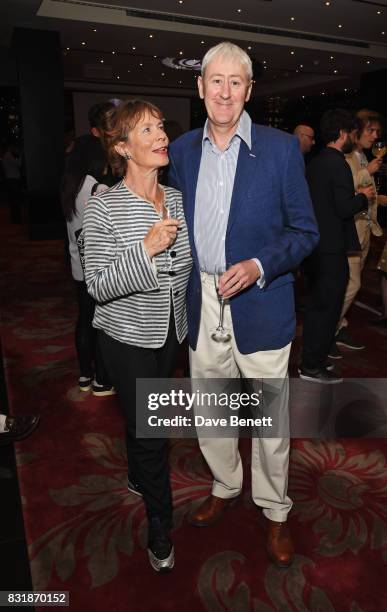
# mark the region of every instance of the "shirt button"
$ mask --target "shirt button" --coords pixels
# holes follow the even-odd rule
[[[176,297],[179,295],[179,290],[176,290],[176,292],[175,290],[173,294],[175,298]]]
[[[172,270],[171,270],[168,272],[169,276],[173,277],[176,276],[176,272]]]
[[[174,258],[175,256],[176,258],[176,252],[177,251],[174,250],[170,251],[170,257]]]

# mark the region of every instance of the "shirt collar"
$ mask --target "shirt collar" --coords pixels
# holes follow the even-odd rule
[[[232,138],[230,142],[237,136],[242,139],[251,151],[251,128],[252,122],[250,117],[246,111],[243,111],[241,116],[235,133]],[[204,126],[203,132],[202,143],[207,140],[211,142],[211,140],[208,129],[208,119],[207,119]]]

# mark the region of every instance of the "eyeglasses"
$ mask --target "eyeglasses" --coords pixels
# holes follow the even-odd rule
[[[313,141],[314,141],[314,136],[311,135],[306,133],[301,133],[301,136],[305,136],[309,138]]]

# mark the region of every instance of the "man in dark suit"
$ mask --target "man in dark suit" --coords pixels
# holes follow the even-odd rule
[[[309,294],[304,317],[302,362],[299,371],[301,378],[320,383],[329,384],[342,382],[342,378],[327,369],[327,356],[334,337],[342,306],[349,275],[347,253],[361,250],[354,222],[354,215],[368,207],[368,200],[372,200],[375,194],[373,187],[358,187],[356,195],[351,170],[345,158],[345,154],[350,153],[354,146],[356,130],[358,126],[356,118],[348,111],[337,109],[328,111],[321,118],[321,137],[326,146],[308,165],[306,173],[320,234],[320,242],[310,257],[305,261],[304,268],[307,279]]]
[[[224,42],[209,50],[202,61],[202,74],[198,79],[199,94],[205,103],[208,119],[203,129],[194,130],[177,139],[170,147],[170,184],[182,191],[194,265],[187,296],[191,374],[195,378],[273,378],[286,380],[290,347],[295,331],[295,323],[292,270],[311,252],[319,239],[304,173],[303,159],[296,138],[274,129],[253,124],[244,109],[252,89],[252,63],[246,52],[232,43]],[[267,521],[267,550],[272,560],[282,568],[291,564],[293,555],[293,545],[285,522],[292,503],[287,493],[289,438],[253,438],[252,445],[252,493],[254,502],[262,508]],[[212,493],[192,516],[192,523],[198,526],[210,526],[221,517],[233,498],[239,495],[242,485],[242,466],[236,436],[232,438],[199,438],[200,447],[214,476]],[[224,315],[228,341],[216,343],[211,336],[218,323],[219,305],[213,277],[225,269],[219,281],[219,294],[226,299]]]

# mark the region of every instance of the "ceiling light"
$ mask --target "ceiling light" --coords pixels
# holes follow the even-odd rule
[[[295,53],[296,52],[292,50],[290,53],[292,54],[290,55],[294,55]]]
[[[321,91],[321,95],[325,95],[325,94],[324,90],[322,93]]]
[[[132,50],[136,50],[136,47],[134,46],[132,46]]]
[[[184,82],[180,80],[179,83],[180,84],[182,84]]]
[[[301,65],[298,67],[303,68],[303,64],[299,64]]]
[[[149,38],[153,38],[153,34],[149,34]]]
[[[81,43],[84,47],[86,44],[86,42],[81,42]]]
[[[71,49],[68,47],[65,49],[68,51]]]
[[[143,63],[140,63],[139,66],[142,67],[143,65]]]
[[[330,59],[333,60],[334,58],[334,56],[330,56]]]
[[[384,35],[385,35],[385,31],[382,31],[381,34]]]
[[[183,55],[183,51],[181,49],[179,52],[180,55]]]
[[[247,49],[250,50],[253,48],[250,46],[248,46]]]
[[[97,29],[93,29],[93,32],[97,32]]]
[[[127,72],[130,73],[130,69],[128,69]]]
[[[370,64],[370,60],[367,60],[366,63],[369,64]]]
[[[377,12],[378,16],[379,15],[383,12],[379,10]]]
[[[347,92],[348,91],[347,88],[344,88],[344,92]]]
[[[104,63],[104,60],[102,59],[101,58],[100,63]]]
[[[242,9],[237,9],[237,12],[241,13],[242,11]]]
[[[305,99],[305,95],[300,96],[303,98],[301,99]]]
[[[165,76],[165,73],[161,73],[161,76]]]
[[[157,58],[157,55],[152,56],[155,58]]]
[[[338,71],[336,68],[333,72],[335,73],[333,74],[337,74],[338,72]]]
[[[338,28],[342,28],[343,27],[341,23],[340,25],[339,23]]]
[[[120,79],[120,76],[115,77],[118,79]]]
[[[326,6],[330,6],[330,1],[326,1],[325,4]]]
[[[179,0],[179,4],[183,4],[183,0]]]
[[[203,40],[202,39],[201,44],[204,44],[205,41]]]
[[[113,56],[116,52],[114,51],[112,51]]]
[[[291,17],[290,19],[291,21],[295,21],[295,17]]]

